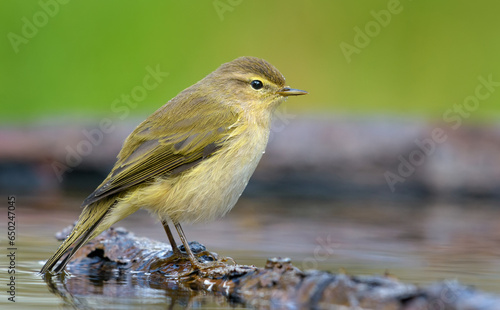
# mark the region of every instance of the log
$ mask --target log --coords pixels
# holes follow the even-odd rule
[[[317,309],[352,309],[451,310],[455,309],[480,310],[500,310],[500,296],[482,292],[454,281],[444,281],[424,287],[403,283],[388,275],[378,276],[351,275],[317,270],[302,271],[295,267],[289,258],[269,258],[263,268],[233,264],[228,261],[216,267],[193,271],[188,260],[168,260],[172,253],[170,245],[144,238],[140,238],[122,228],[111,228],[80,249],[67,267],[70,277],[67,272],[57,276],[44,276],[51,291],[74,305],[76,301],[81,302],[81,297],[96,294],[96,283],[119,281],[124,284],[134,282],[134,286],[99,291],[99,295],[115,298],[138,295],[137,287],[164,289],[174,302],[181,296],[188,300],[200,294],[212,294],[225,298],[229,303],[268,309],[298,308]],[[206,254],[205,246],[193,240],[190,244],[193,253],[201,255],[200,259],[207,261],[218,259],[217,253]],[[59,232],[59,237],[66,235],[67,231]]]

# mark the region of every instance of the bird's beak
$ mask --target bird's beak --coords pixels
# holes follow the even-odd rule
[[[297,89],[293,89],[289,87],[284,87],[277,92],[278,94],[286,97],[287,96],[292,96],[303,95],[308,94],[308,92],[301,90]]]

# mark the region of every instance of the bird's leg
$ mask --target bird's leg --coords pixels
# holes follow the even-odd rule
[[[201,266],[199,262],[192,252],[189,245],[182,228],[179,223],[174,221],[174,225],[184,246],[186,253],[187,253],[193,267],[193,268],[200,269]]]
[[[182,228],[178,222],[174,221],[174,226],[175,226],[181,240],[188,255],[190,261],[193,267],[193,269],[201,269],[220,266],[221,265],[217,257],[213,258],[217,261],[203,263],[198,261],[197,256],[203,256],[207,255],[213,257],[214,255],[208,251],[203,251],[199,253],[195,256],[192,252],[186,237],[184,233]]]
[[[179,260],[187,260],[191,261],[190,257],[184,253],[178,248],[175,240],[169,227],[167,220],[161,220],[162,224],[169,240],[170,244],[172,248],[172,255],[168,256],[168,257],[163,259],[159,259],[151,265],[151,270],[155,270],[161,268],[162,268],[166,265],[172,264]],[[173,276],[179,278],[190,275],[192,272],[192,268],[191,271],[184,273],[180,273]]]
[[[180,224],[176,221],[172,221],[176,229],[183,244],[185,249],[185,253],[181,252],[181,251],[178,247],[166,220],[162,220],[162,224],[166,233],[172,248],[173,254],[167,258],[158,261],[158,263],[152,266],[153,269],[161,266],[168,263],[178,260],[189,260],[192,267],[191,271],[183,274],[179,275],[179,277],[186,276],[197,270],[222,266],[226,266],[223,262],[228,261],[226,258],[220,259],[215,255],[206,250],[200,252],[195,255],[192,251],[190,247],[184,232]],[[211,262],[199,262],[198,257],[208,256],[211,257],[215,260]]]
[[[182,256],[181,252],[177,246],[175,240],[173,236],[166,220],[162,220],[162,224],[166,233],[172,248],[173,253],[174,257],[180,257]]]

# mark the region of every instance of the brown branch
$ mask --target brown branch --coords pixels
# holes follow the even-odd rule
[[[138,238],[122,228],[108,230],[80,250],[68,267],[70,273],[79,275],[78,277],[63,277],[62,282],[55,277],[45,277],[52,291],[74,305],[82,300],[74,297],[92,295],[95,291],[95,283],[90,284],[80,276],[85,275],[93,279],[106,280],[131,281],[132,276],[140,278],[143,286],[164,289],[174,302],[179,295],[193,299],[197,294],[209,292],[223,297],[231,302],[263,308],[302,308],[317,309],[330,308],[334,305],[349,307],[353,309],[400,309],[404,310],[465,309],[472,310],[476,309],[487,310],[500,309],[500,297],[484,293],[462,285],[454,281],[441,282],[422,288],[409,284],[404,284],[393,278],[386,276],[353,276],[313,270],[304,272],[293,266],[289,259],[272,258],[268,260],[264,268],[258,268],[254,266],[228,265],[190,272],[191,268],[189,261],[176,261],[168,260],[173,253],[168,245],[143,238]],[[118,297],[125,293],[130,297],[137,293],[126,288],[100,294],[112,297]],[[205,247],[197,242],[191,242],[191,249],[195,254],[205,252]],[[201,257],[210,260],[209,254]]]

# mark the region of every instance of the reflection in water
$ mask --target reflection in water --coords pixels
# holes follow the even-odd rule
[[[263,266],[267,258],[273,256],[291,257],[295,265],[301,269],[316,268],[336,272],[341,268],[352,274],[382,274],[387,271],[406,282],[424,285],[444,279],[453,279],[496,294],[500,294],[500,226],[498,222],[500,210],[497,206],[475,201],[460,204],[373,201],[359,201],[263,200],[246,198],[241,200],[233,211],[223,219],[213,223],[185,226],[189,239],[202,242],[210,250],[225,256],[231,256],[240,264]],[[120,275],[117,279],[74,276],[50,279],[49,286],[35,274],[59,244],[53,237],[55,233],[76,220],[80,212],[81,197],[58,200],[18,197],[19,251],[18,306],[53,309],[61,305],[61,299],[68,309],[75,305],[80,308],[119,307],[130,309],[164,307],[176,305],[198,308],[230,308],[235,307],[224,296],[202,294],[195,289],[171,283],[150,283],[142,276],[132,274]],[[166,242],[162,227],[143,211],[117,223],[138,235]],[[0,221],[0,229],[6,232],[5,221]],[[60,297],[49,294],[48,287]],[[1,299],[0,308],[7,304]],[[0,270],[5,276],[6,270]]]
[[[107,279],[102,277],[82,276],[61,276],[49,277],[45,279],[50,291],[61,298],[67,306],[79,308],[104,309],[121,306],[130,309],[146,307],[153,309],[155,305],[163,309],[167,308],[172,309],[177,305],[190,308],[199,308],[222,307],[233,308],[239,305],[230,303],[225,297],[215,294],[211,295],[194,289],[174,281],[154,281],[147,275],[139,275],[130,274],[121,275]]]

